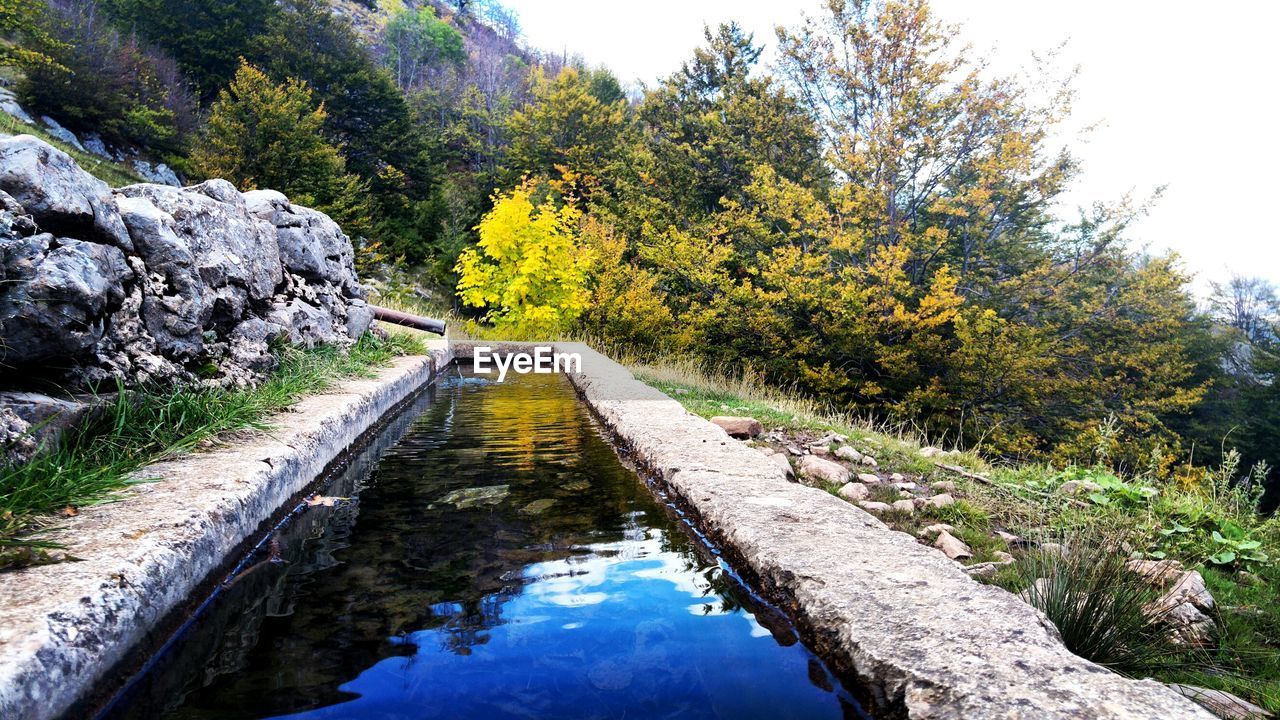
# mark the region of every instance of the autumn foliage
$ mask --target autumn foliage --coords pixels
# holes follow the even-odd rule
[[[578,330],[633,349],[697,355],[719,366],[747,369],[821,399],[836,409],[911,424],[947,441],[1008,454],[1093,462],[1099,423],[1112,422],[1123,441],[1109,459],[1130,466],[1164,465],[1187,449],[1171,425],[1198,405],[1210,386],[1192,349],[1205,338],[1177,258],[1134,254],[1122,236],[1136,210],[1121,202],[1062,224],[1050,210],[1078,170],[1070,152],[1047,141],[1070,105],[1069,86],[1058,79],[1021,80],[988,76],[921,0],[901,2],[832,2],[798,29],[781,31],[778,75],[758,67],[759,47],[735,25],[721,26],[680,70],[648,93],[629,111],[594,100],[576,71],[535,78],[531,102],[511,117],[512,159],[553,186],[590,189],[579,226],[583,242],[596,250],[589,271],[590,303],[574,291],[557,319],[578,318]],[[509,286],[524,294],[529,278],[478,272],[473,252],[462,260],[464,302],[492,306]],[[489,253],[494,223],[519,222],[529,208],[512,215],[502,202],[480,227],[482,252]]]

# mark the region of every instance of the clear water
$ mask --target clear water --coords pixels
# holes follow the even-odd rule
[[[818,718],[861,717],[856,705],[777,613],[754,597],[619,460],[561,376],[509,376],[504,384],[462,374],[444,380],[383,435],[327,492],[352,498],[332,508],[312,507],[288,525],[263,561],[250,566],[111,714],[116,716],[183,718]]]

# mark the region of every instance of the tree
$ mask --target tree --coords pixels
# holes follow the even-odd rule
[[[574,68],[565,68],[552,80],[537,68],[531,76],[532,96],[529,103],[512,114],[508,122],[510,138],[509,171],[517,177],[528,174],[549,178],[571,177],[575,187],[588,193],[602,184],[607,184],[615,172],[614,164],[620,159],[622,137],[625,127],[624,103],[619,101],[607,106],[593,94],[588,80]]]
[[[923,288],[933,268],[945,263],[959,272],[962,293],[979,297],[993,285],[1039,263],[1035,236],[1048,222],[1050,205],[1076,170],[1070,155],[1045,148],[1047,136],[1069,107],[1070,84],[1037,77],[1037,85],[1059,89],[1044,104],[1032,104],[1026,87],[1013,78],[989,78],[956,42],[958,28],[941,24],[931,13],[926,0],[832,0],[819,18],[808,18],[799,30],[779,30],[781,66],[819,122],[828,159],[841,178],[838,202],[842,212],[866,238],[863,252],[870,253],[880,246],[903,243],[912,249],[911,276]]]
[[[243,63],[229,86],[222,91],[210,110],[207,125],[191,158],[194,169],[204,176],[227,179],[243,191],[261,188],[282,191],[296,204],[313,207],[331,215],[351,236],[367,236],[371,226],[366,189],[356,177],[346,172],[345,162],[338,148],[326,141],[323,134],[326,115],[324,107],[313,104],[311,89],[303,82],[290,78],[280,85],[249,64]]]
[[[772,77],[752,77],[751,72],[762,51],[738,25],[721,25],[716,32],[705,29],[706,46],[696,50],[693,59],[644,98],[639,111],[647,142],[635,163],[643,174],[646,193],[658,197],[685,217],[696,217],[719,211],[722,199],[738,199],[757,165],[770,165],[782,177],[806,187],[817,187],[827,175],[813,122],[805,110]]]
[[[1276,339],[1276,328],[1280,318],[1280,298],[1274,285],[1263,278],[1234,275],[1225,283],[1211,282],[1212,294],[1209,300],[1210,311],[1218,322],[1240,331],[1249,342],[1256,343]]]
[[[316,0],[280,0],[280,10],[254,48],[263,70],[273,77],[289,77],[302,80],[325,109],[324,134],[341,150],[348,170],[366,184],[376,220],[375,233],[389,250],[418,263],[438,254],[441,205],[437,144],[427,133],[387,69],[378,65],[347,22],[333,13],[327,3]]]
[[[526,183],[508,193],[495,196],[494,207],[478,225],[479,239],[476,248],[468,248],[461,254],[455,271],[459,274],[458,294],[466,306],[486,309],[485,320],[520,337],[542,339],[566,330],[588,305],[587,271],[593,256],[578,240],[577,224],[582,213],[570,204],[557,205],[550,197],[535,206],[532,186]]]
[[[583,315],[588,331],[615,338],[619,334],[652,335],[652,329],[630,320],[658,294],[672,315],[670,343],[721,366],[749,366],[771,381],[791,385],[845,411],[867,412],[1000,453],[1092,462],[1098,424],[1111,418],[1126,440],[1112,461],[1134,467],[1154,454],[1177,454],[1181,446],[1174,428],[1201,402],[1212,379],[1202,352],[1209,344],[1175,257],[1150,258],[1127,251],[1124,232],[1137,210],[1125,202],[1095,208],[1075,223],[1056,222],[1051,208],[1076,170],[1071,157],[1046,141],[1069,101],[1069,86],[1042,104],[1015,78],[991,78],[955,44],[956,30],[934,21],[924,0],[831,0],[822,17],[780,37],[788,86],[754,69],[760,51],[738,27],[722,26],[683,68],[642,100],[639,141],[627,157],[615,197],[591,208],[600,221],[628,240],[625,249],[603,242],[627,273],[596,272],[596,295],[611,311]]]
[[[220,0],[213,2],[206,0],[104,0],[104,6],[123,27],[136,32],[170,53],[189,75],[204,101],[212,100],[237,72],[241,58],[253,59],[255,45],[281,10],[276,0]]]
[[[424,82],[423,74],[440,62],[460,63],[465,60],[464,37],[458,30],[447,22],[438,18],[431,6],[415,10],[402,9],[391,18],[384,31],[384,42],[387,48],[386,65],[394,73],[397,85],[406,92],[416,89]]]
[[[64,70],[48,52],[51,44],[56,43],[43,26],[42,19],[47,11],[47,6],[40,0],[0,0],[0,38],[11,42],[0,42],[0,66],[47,67]]]

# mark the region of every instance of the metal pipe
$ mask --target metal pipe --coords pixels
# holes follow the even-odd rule
[[[374,313],[374,318],[379,321],[390,323],[445,336],[446,326],[445,321],[411,314],[377,306],[370,306]]]

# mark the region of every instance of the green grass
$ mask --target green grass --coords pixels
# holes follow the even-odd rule
[[[1227,690],[1280,713],[1280,521],[1257,517],[1248,502],[1220,483],[1117,476],[1104,468],[1056,468],[1044,464],[1007,462],[968,452],[950,452],[941,461],[984,478],[977,480],[951,472],[918,452],[928,440],[910,428],[884,425],[846,414],[747,377],[723,377],[694,362],[628,362],[635,374],[703,417],[728,414],[754,416],[768,429],[820,433],[831,431],[848,436],[852,445],[877,457],[880,475],[896,472],[926,484],[946,479],[955,483],[957,502],[945,508],[920,508],[914,514],[890,513],[881,518],[896,529],[915,534],[930,523],[949,523],[975,553],[969,564],[991,560],[1007,547],[994,534],[997,529],[1025,537],[1106,539],[1123,560],[1128,555],[1179,559],[1188,569],[1200,569],[1219,606],[1219,646],[1213,650],[1167,654],[1158,642],[1144,646],[1131,636],[1150,631],[1130,613],[1124,617],[1131,635],[1125,642],[1135,651],[1117,667],[1136,674],[1149,673],[1159,679]],[[1002,570],[991,582],[1011,587],[1028,583],[1026,563]],[[1095,481],[1103,490],[1069,497],[1058,490],[1064,480]],[[1242,552],[1230,563],[1216,564],[1229,551],[1255,542],[1262,544],[1248,555],[1268,557],[1263,561],[1248,560]],[[873,487],[871,499],[891,502],[898,497],[895,490]],[[1088,575],[1086,563],[1077,569],[1082,581],[1106,586],[1108,577]],[[1217,477],[1231,477],[1230,469],[1215,469]],[[1098,629],[1077,625],[1084,634]]]
[[[53,137],[42,127],[26,123],[0,110],[0,131],[14,135],[23,134],[32,135],[69,154],[81,168],[115,188],[146,182],[125,166],[78,149]]]
[[[394,335],[384,341],[368,333],[347,351],[330,346],[304,350],[285,347],[278,351],[279,367],[260,386],[243,390],[194,389],[169,392],[121,392],[106,400],[94,419],[64,438],[57,451],[41,454],[28,464],[0,469],[0,568],[55,559],[38,531],[76,508],[116,499],[118,490],[147,479],[135,473],[147,464],[190,452],[227,432],[269,429],[270,416],[305,396],[323,392],[339,379],[368,376],[396,355],[422,353],[422,344],[407,335]]]

